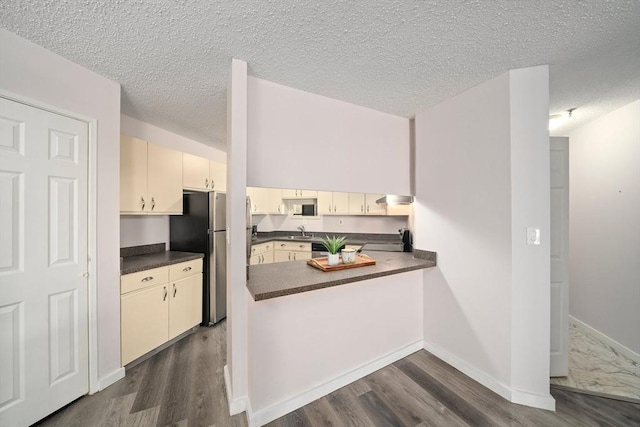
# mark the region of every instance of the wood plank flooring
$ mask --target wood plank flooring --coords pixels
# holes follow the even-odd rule
[[[419,351],[403,359],[274,421],[268,426],[351,426],[362,427],[377,426],[410,427],[444,426],[449,427],[480,426],[640,426],[640,405],[551,388],[557,403],[557,412],[544,411],[510,403],[470,379],[426,351]],[[37,424],[43,427],[55,426],[84,427],[119,426],[238,427],[247,426],[245,414],[229,417],[222,372],[226,356],[226,326],[224,322],[212,328],[203,328],[127,371],[126,377],[99,393],[81,398]]]

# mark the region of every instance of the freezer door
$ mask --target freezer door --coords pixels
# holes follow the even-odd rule
[[[226,231],[218,231],[210,234],[212,241],[212,245],[213,249],[212,254],[209,259],[211,271],[210,277],[212,282],[210,284],[211,288],[210,295],[210,322],[215,324],[226,317]]]
[[[210,202],[210,215],[209,215],[211,224],[210,227],[213,231],[226,230],[226,194],[218,192],[209,192]]]

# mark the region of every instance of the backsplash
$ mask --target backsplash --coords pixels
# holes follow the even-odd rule
[[[283,231],[295,231],[300,225],[304,225],[305,229],[310,232],[334,232],[357,233],[380,233],[384,234],[393,233],[397,233],[399,228],[404,228],[408,226],[407,216],[321,216],[317,217],[295,218],[285,215],[253,215],[252,218],[254,225],[258,225],[258,232]]]
[[[169,215],[152,216],[150,215],[146,216],[122,215],[120,218],[120,248],[145,245],[157,243],[164,243],[169,247]]]

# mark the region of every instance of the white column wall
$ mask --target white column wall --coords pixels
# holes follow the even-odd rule
[[[511,316],[511,376],[512,402],[552,407],[554,402],[549,393],[550,335],[550,167],[549,159],[550,153],[548,126],[549,97],[548,65],[509,71],[510,80],[511,196],[512,285]],[[541,228],[541,245],[526,245],[526,227]]]
[[[640,195],[640,99],[589,123],[569,133],[571,151],[570,160],[570,271],[571,275],[570,298],[570,314],[583,322],[636,353],[640,352]]]
[[[415,247],[438,251],[438,267],[424,272],[424,336],[426,348],[481,383],[508,399],[529,405],[551,409],[555,404],[548,392],[549,326],[549,226],[548,93],[547,66],[508,72],[416,115],[415,170],[416,177],[415,230]],[[526,226],[538,226],[547,240],[534,248],[525,246]]]
[[[0,89],[74,113],[97,120],[97,228],[96,233],[97,253],[93,254],[97,267],[98,375],[100,381],[109,382],[120,370],[120,300],[119,285],[120,275],[119,252],[119,177],[120,85],[3,29],[0,29]]]
[[[509,91],[509,73],[495,78],[416,115],[416,158],[415,247],[438,252],[438,268],[425,270],[424,315],[425,345],[441,356],[450,355],[488,376],[506,387],[510,381],[510,350],[511,262],[510,108]]]
[[[227,357],[226,378],[227,394],[232,414],[241,412],[245,409],[248,390],[247,360],[250,356],[247,339],[247,312],[246,265],[247,261],[246,234],[247,134],[247,63],[233,58],[231,66],[231,74],[227,97],[227,213]]]

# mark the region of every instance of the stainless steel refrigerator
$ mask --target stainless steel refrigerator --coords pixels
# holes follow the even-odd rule
[[[170,216],[170,249],[177,251],[196,252],[204,254],[203,267],[203,302],[202,325],[207,326],[215,324],[226,317],[226,239],[227,233],[226,210],[226,194],[218,192],[185,192],[183,196],[183,215],[177,216]],[[247,244],[251,245],[251,215],[247,212]]]

